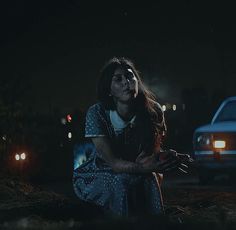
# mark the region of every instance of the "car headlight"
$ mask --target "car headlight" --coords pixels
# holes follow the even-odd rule
[[[26,159],[26,154],[24,153],[23,152],[20,156],[21,159],[24,160]]]
[[[17,152],[15,155],[15,160],[17,161],[21,160],[25,160],[26,158],[26,154],[24,152],[19,154]]]
[[[203,135],[199,135],[197,138],[197,140],[196,140],[198,145],[210,145],[211,141],[211,136],[208,134],[201,134]]]
[[[212,138],[211,134],[202,134],[204,133],[196,135],[195,140],[195,148],[198,149],[208,149],[212,147]]]
[[[20,159],[20,155],[19,154],[15,154],[15,160],[19,161]]]
[[[226,146],[226,142],[223,140],[214,140],[213,145],[214,148],[217,149],[224,149]]]

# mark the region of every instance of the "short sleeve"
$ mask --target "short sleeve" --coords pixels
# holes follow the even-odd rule
[[[102,113],[100,111],[99,106],[95,105],[92,105],[88,110],[86,115],[85,130],[85,137],[94,137],[103,136],[107,136],[107,132],[105,123],[105,119],[102,117]]]

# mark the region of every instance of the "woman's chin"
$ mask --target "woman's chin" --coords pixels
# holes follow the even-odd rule
[[[134,100],[135,98],[135,96],[133,95],[128,95],[130,96],[123,97],[121,100],[121,101],[126,102],[130,102]]]

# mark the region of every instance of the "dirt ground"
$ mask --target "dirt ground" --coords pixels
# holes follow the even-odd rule
[[[195,172],[194,171],[187,175],[167,175],[164,179],[162,187],[166,215],[157,217],[131,217],[126,219],[122,218],[108,218],[104,216],[100,209],[79,201],[74,195],[70,182],[52,183],[39,186],[34,186],[15,178],[11,178],[1,175],[0,182],[0,229],[111,229],[128,229],[132,228],[141,229],[197,229],[201,228],[212,229],[236,229],[236,185],[227,183],[227,178],[220,178],[213,183],[207,186],[200,186]]]
[[[229,181],[227,175],[220,175],[213,181],[208,185],[203,186],[199,184],[198,178],[195,172],[190,175],[186,175],[178,178],[178,176],[170,176],[170,178],[167,178],[166,182],[163,186],[163,193],[166,209],[167,215],[169,211],[171,217],[177,219],[181,222],[183,222],[189,219],[198,222],[210,222],[222,227],[233,227],[233,223],[236,223],[236,184]]]

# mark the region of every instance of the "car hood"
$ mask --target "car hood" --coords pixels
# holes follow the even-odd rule
[[[200,127],[195,130],[195,132],[236,132],[236,121],[224,121],[226,122],[221,122],[210,124],[205,125]]]

